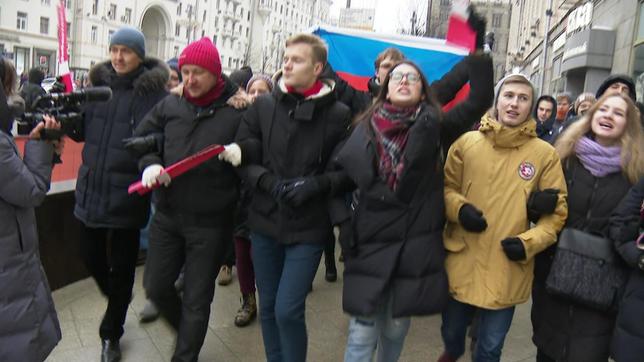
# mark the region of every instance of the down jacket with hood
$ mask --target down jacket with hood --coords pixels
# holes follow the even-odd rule
[[[448,251],[446,265],[451,295],[458,301],[486,309],[502,309],[525,302],[530,296],[533,278],[534,257],[554,242],[567,217],[566,186],[560,160],[553,147],[536,137],[536,123],[531,118],[517,127],[505,127],[487,114],[482,120],[479,130],[467,133],[455,142],[449,152],[445,167],[445,191],[446,213],[448,221],[444,235],[445,247]],[[529,228],[526,205],[531,192],[549,188],[560,190],[555,213],[541,217],[535,227]],[[471,204],[482,212],[488,223],[487,229],[480,233],[469,232],[462,227],[458,217],[460,209],[464,204]],[[521,261],[510,261],[502,249],[501,241],[509,237],[519,237],[525,249],[526,259]]]
[[[316,94],[305,98],[287,91],[279,72],[275,78],[275,86],[272,93],[258,97],[244,115],[235,140],[242,150],[242,172],[248,186],[254,190],[252,199],[248,212],[248,221],[250,229],[286,244],[305,242],[315,242],[326,243],[332,236],[332,226],[326,203],[327,196],[323,194],[313,197],[298,207],[292,207],[273,198],[270,193],[258,187],[258,183],[263,176],[284,180],[302,177],[322,177],[327,180],[333,193],[338,183],[337,172],[327,171],[327,166],[335,149],[347,136],[350,123],[350,109],[337,100],[334,90],[335,82],[322,78],[323,88]]]
[[[89,76],[92,86],[109,86],[112,90],[112,97],[109,101],[89,103],[84,108],[83,126],[72,139],[85,142],[82,152],[82,163],[79,169],[76,187],[76,202],[74,215],[88,227],[125,228],[135,229],[142,228],[148,221],[149,199],[144,197],[134,197],[127,194],[128,186],[139,179],[140,175],[136,159],[123,146],[123,139],[132,137],[133,131],[152,107],[167,95],[166,84],[169,77],[168,67],[162,61],[147,57],[139,68],[124,76],[118,76],[109,61],[98,64],[90,70]]]

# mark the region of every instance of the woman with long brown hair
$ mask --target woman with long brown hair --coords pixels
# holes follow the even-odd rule
[[[336,160],[356,188],[353,199],[352,238],[341,238],[345,260],[343,308],[351,317],[345,361],[370,361],[376,348],[379,361],[395,361],[399,358],[410,323],[410,316],[435,314],[442,310],[448,295],[444,261],[445,253],[442,241],[442,232],[445,220],[443,190],[442,159],[450,144],[461,134],[469,130],[474,122],[480,118],[492,101],[492,64],[489,56],[476,54],[467,58],[471,91],[467,99],[448,112],[443,113],[422,71],[413,62],[404,60],[392,67],[382,85],[382,90],[372,106],[358,119],[353,132],[340,152]]]
[[[561,159],[568,188],[568,201],[569,213],[565,227],[582,230],[594,234],[607,235],[609,217],[630,188],[644,174],[644,139],[640,123],[640,114],[632,100],[623,94],[609,94],[600,98],[581,119],[571,125],[557,140],[555,147]],[[535,281],[533,285],[533,304],[532,308],[533,340],[538,349],[537,361],[607,361],[609,356],[609,346],[615,322],[615,314],[590,308],[570,300],[566,300],[547,293],[544,284],[550,270],[555,250],[554,245],[537,256],[535,268]]]

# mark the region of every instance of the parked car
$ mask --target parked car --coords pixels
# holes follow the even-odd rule
[[[45,78],[41,83],[41,87],[47,92],[49,93],[52,87],[56,81],[56,78],[54,77],[48,77],[50,78]]]

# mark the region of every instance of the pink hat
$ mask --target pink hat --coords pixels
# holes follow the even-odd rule
[[[184,49],[179,57],[178,64],[180,69],[187,64],[200,66],[208,71],[217,77],[221,77],[221,61],[219,53],[216,47],[209,38],[204,37],[201,39],[191,43]]]

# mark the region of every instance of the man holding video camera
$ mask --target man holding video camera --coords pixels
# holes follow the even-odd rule
[[[99,331],[102,342],[101,361],[119,361],[121,356],[119,341],[124,332],[123,327],[128,306],[132,296],[135,268],[139,247],[140,229],[146,225],[149,214],[149,198],[128,196],[127,188],[140,177],[136,159],[123,147],[123,139],[131,137],[133,130],[153,106],[167,94],[165,88],[169,75],[168,67],[161,61],[145,56],[145,37],[138,29],[123,26],[112,35],[109,46],[110,60],[96,65],[90,71],[89,75],[92,86],[110,86],[113,98],[106,102],[90,102],[85,105],[82,129],[77,135],[70,135],[75,141],[85,141],[82,153],[82,163],[77,177],[75,215],[81,222],[81,248],[87,268],[108,300],[107,309],[101,323]]]

